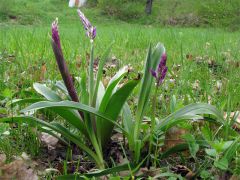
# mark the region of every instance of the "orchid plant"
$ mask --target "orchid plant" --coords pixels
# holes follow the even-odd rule
[[[166,64],[167,60],[166,50],[160,42],[153,49],[150,45],[148,52],[142,78],[130,80],[120,87],[119,84],[123,78],[128,74],[128,67],[123,67],[114,75],[105,88],[102,82],[104,64],[107,60],[111,50],[111,44],[107,49],[100,59],[96,75],[93,68],[94,60],[94,40],[97,35],[97,30],[79,9],[77,11],[91,45],[89,69],[82,69],[81,77],[79,78],[80,92],[75,89],[73,81],[63,55],[59,31],[58,22],[57,18],[52,24],[52,36],[51,41],[52,47],[61,76],[63,81],[57,81],[52,89],[43,84],[38,83],[34,83],[33,88],[46,99],[29,99],[17,100],[13,103],[21,104],[22,103],[34,103],[20,111],[23,113],[46,109],[55,113],[61,117],[69,124],[72,129],[68,129],[59,122],[47,122],[36,117],[28,115],[6,118],[2,118],[0,122],[23,122],[32,125],[38,124],[38,128],[42,131],[46,132],[60,139],[68,145],[70,141],[75,144],[92,158],[99,169],[103,169],[107,166],[104,160],[104,151],[111,139],[111,136],[116,126],[127,139],[129,149],[133,155],[133,166],[138,167],[139,162],[145,159],[140,157],[142,149],[153,137],[154,133],[161,131],[165,133],[168,129],[184,121],[194,119],[202,119],[207,114],[213,116],[217,123],[224,124],[221,113],[214,107],[208,104],[191,104],[158,121],[155,120],[156,98],[158,94],[158,90],[161,86],[165,78],[168,69]],[[155,91],[153,94],[153,105],[150,129],[145,135],[141,128],[143,117],[146,116],[146,112],[154,85],[155,83]],[[132,113],[128,104],[127,100],[138,83],[140,87],[136,112]],[[154,144],[150,143],[149,148],[149,153],[152,153],[152,148]],[[124,121],[118,122],[120,115]],[[124,167],[129,168],[129,166]]]

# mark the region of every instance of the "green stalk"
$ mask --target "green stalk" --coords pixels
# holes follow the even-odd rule
[[[86,116],[86,121],[85,119],[87,129],[89,136],[89,138],[93,146],[95,151],[98,158],[97,164],[100,169],[104,169],[104,162],[102,153],[101,144],[98,143],[94,130],[94,128],[92,124],[93,122],[91,120],[91,115],[89,114],[84,115]]]
[[[155,117],[156,107],[156,102],[157,96],[158,86],[156,86],[152,102],[152,107],[151,122],[151,129],[149,148],[149,153],[150,155],[152,150],[153,144],[154,136],[153,136],[156,123]],[[154,167],[156,167],[156,159],[154,159]],[[152,157],[150,156],[149,155],[148,163],[149,165],[149,159]]]
[[[90,106],[93,102],[91,101],[93,101],[94,89],[94,70],[93,72],[94,64],[94,44],[92,40],[91,42],[91,49],[90,56],[89,71],[89,84],[88,82],[89,86],[89,104]]]

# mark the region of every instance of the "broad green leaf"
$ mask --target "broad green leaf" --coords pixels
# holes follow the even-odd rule
[[[67,109],[61,108],[63,109],[58,108],[60,109],[49,109],[60,116],[65,119],[65,120],[76,128],[80,130],[85,136],[86,134],[86,130],[84,124],[81,119],[78,112],[75,110]],[[15,100],[10,104],[15,105],[17,104],[20,105],[28,103],[34,103],[38,102],[43,101],[43,99],[39,99],[35,98],[37,99],[19,99]]]
[[[217,155],[217,151],[214,149],[205,149],[206,154],[212,157],[216,157]]]
[[[34,103],[45,100],[41,98],[27,98],[25,99],[15,99],[8,103],[7,105],[12,105],[13,106],[18,105],[22,105],[28,103]]]
[[[66,95],[68,100],[71,100],[71,97],[70,97],[66,87],[64,83],[61,81],[57,81],[55,85],[56,87],[57,88],[61,91]]]
[[[107,87],[104,95],[102,99],[101,103],[99,107],[99,111],[102,112],[104,112],[109,101],[112,95],[116,90],[117,86],[127,72],[127,67],[125,67],[123,68],[117,72],[115,76],[109,81],[108,87]]]
[[[115,75],[109,82],[105,92],[103,96],[100,104],[98,108],[99,112],[100,112],[104,113],[111,97],[112,97],[112,94],[116,91],[117,87],[117,86],[122,79],[125,75],[127,72],[127,67],[124,67],[118,71]],[[97,128],[97,133],[98,139],[101,139],[101,132],[103,128],[103,123],[101,119],[102,118],[97,118],[96,124]]]
[[[80,130],[84,135],[86,135],[86,131],[85,126],[78,112],[75,110],[60,108],[58,109],[54,108],[49,109],[51,110],[59,115],[76,128]],[[55,92],[50,89],[44,85],[39,83],[34,83],[33,87],[38,93],[44,96],[47,100],[52,101],[57,101],[55,102],[61,101],[61,99],[59,95]],[[62,88],[61,89],[67,93],[66,88],[64,84],[60,82],[59,82],[55,85]]]
[[[216,119],[215,123],[223,124],[225,123],[222,114],[213,106],[208,104],[202,103],[195,103],[197,104],[192,104],[188,105],[177,111],[171,114],[159,122],[160,123],[156,126],[157,128],[158,129],[162,129],[160,130],[165,131],[173,126],[174,126],[183,121],[184,120],[189,120],[202,119],[200,115],[211,115],[215,117]]]
[[[124,129],[117,123],[109,117],[105,115],[106,114],[100,112],[94,108],[91,107],[84,104],[78,103],[79,102],[67,101],[56,102],[44,101],[40,101],[42,102],[38,102],[31,105],[22,110],[21,112],[27,112],[29,111],[42,109],[47,108],[52,109],[56,111],[56,110],[61,111],[64,109],[75,109],[80,110],[84,112],[92,114],[97,116],[118,126],[120,129],[124,131]]]
[[[99,107],[101,103],[105,93],[105,88],[102,82],[100,80],[99,85],[99,86],[97,94],[96,105],[96,109],[99,109]]]
[[[227,170],[228,168],[228,164],[229,166],[228,160],[225,158],[223,158],[214,162],[214,166],[222,170]]]
[[[7,88],[3,90],[1,94],[2,94],[3,97],[7,98],[11,98],[13,95],[14,94],[13,91]]]
[[[235,154],[240,147],[240,137],[238,137],[235,141],[234,140],[228,148],[227,147],[225,154],[224,152],[224,157],[222,158],[225,158],[230,162],[235,155]]]
[[[152,50],[151,45],[149,48],[144,69],[144,74],[141,82],[139,98],[138,99],[138,103],[136,115],[136,120],[134,133],[134,137],[135,139],[138,138],[139,130],[142,119],[146,110],[148,103],[150,94],[152,87],[153,82],[153,78],[150,72],[151,69],[156,69],[156,68],[161,56],[165,51],[165,49],[163,45],[159,43],[158,43],[156,47]]]
[[[36,91],[50,101],[60,101],[62,100],[60,96],[59,96],[53,91],[49,88],[42,84],[38,83],[34,83],[33,86]]]
[[[123,118],[123,124],[124,128],[126,131],[126,132],[130,134],[131,132],[132,136],[134,134],[132,134],[134,129],[133,130],[134,124],[133,117],[129,106],[126,102],[125,105],[124,104],[122,112],[123,116],[122,114]]]
[[[139,82],[138,80],[132,80],[127,83],[113,94],[106,107],[106,109],[104,113],[105,115],[114,121],[116,121],[127,99],[131,94],[133,90]],[[114,126],[115,125],[107,121],[102,121],[101,127],[105,127],[99,130],[101,130],[101,139],[103,144],[104,144],[110,139]]]
[[[100,86],[100,84],[99,84],[102,78],[103,70],[105,64],[108,58],[111,51],[111,50],[113,43],[111,43],[104,53],[102,57],[100,59],[98,67],[97,77],[95,86],[94,95],[94,104],[95,102],[98,94],[98,90]]]
[[[79,130],[85,135],[87,135],[86,129],[82,119],[81,118],[79,114],[76,110],[63,108],[49,108],[49,109],[57,114],[67,121],[69,123]]]

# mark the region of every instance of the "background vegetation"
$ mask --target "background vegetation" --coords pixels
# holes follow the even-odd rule
[[[239,69],[240,51],[239,29],[240,25],[240,19],[239,0],[210,0],[206,1],[194,0],[154,0],[152,15],[145,15],[145,0],[88,0],[88,6],[81,8],[93,24],[97,26],[97,36],[95,40],[95,56],[100,57],[108,45],[114,41],[113,47],[109,61],[113,60],[117,62],[116,66],[108,71],[104,78],[109,77],[121,67],[128,64],[132,67],[134,76],[141,72],[150,42],[154,44],[161,41],[165,46],[167,51],[169,72],[161,90],[158,95],[156,117],[160,119],[187,104],[198,102],[207,102],[212,104],[222,111],[229,113],[240,110],[240,73]],[[39,98],[32,86],[34,82],[48,83],[50,79],[54,82],[62,78],[57,68],[50,42],[51,24],[55,17],[59,18],[61,40],[64,54],[72,75],[78,76],[81,71],[81,63],[83,59],[87,59],[90,48],[85,32],[80,23],[75,8],[68,8],[68,0],[0,0],[0,77],[0,117],[18,115],[20,107],[13,108],[8,103],[17,98]],[[45,153],[37,137],[38,133],[24,125],[17,128],[0,123],[0,152],[6,154],[9,162],[15,156],[25,152],[38,159],[47,159],[47,167],[57,167],[45,157],[52,154]],[[225,145],[234,140],[235,136],[228,136],[228,131],[222,130],[219,136],[210,139],[218,151],[217,158],[222,157]],[[177,161],[170,159],[166,159],[167,166],[160,170],[166,172],[180,162],[194,170],[196,164],[192,162],[192,157],[182,157]],[[194,124],[182,123],[179,128],[184,128],[193,134],[196,139],[202,141],[203,132],[207,130]],[[239,154],[236,150],[235,162],[230,164],[226,171],[239,173]],[[138,87],[130,98],[131,107],[134,111],[136,102]],[[199,166],[208,171],[208,167],[202,166],[206,162],[197,156]],[[211,177],[211,173],[223,174],[218,168],[216,171],[205,173],[206,178]],[[65,170],[63,174],[67,174],[68,157],[64,156]],[[53,119],[62,122],[59,117],[47,115],[47,119]],[[212,157],[208,158],[201,150],[200,156],[202,155],[212,162]],[[146,113],[151,116],[151,105]],[[176,102],[174,108],[171,103],[175,97]]]
[[[87,15],[98,17],[98,15],[121,20],[132,23],[143,24],[150,24],[156,26],[160,25],[198,27],[200,26],[205,27],[224,27],[231,30],[237,30],[240,25],[240,11],[238,7],[240,6],[240,1],[236,0],[232,0],[228,1],[224,0],[210,0],[206,1],[196,0],[153,0],[152,14],[148,16],[145,12],[146,0],[88,0],[89,12]],[[4,1],[2,0],[0,4],[0,19],[5,22],[11,20],[16,23],[25,24],[35,24],[48,22],[57,15],[58,16],[67,21],[72,21],[75,16],[66,8],[68,1],[64,0],[36,0],[32,1],[22,0],[12,0]]]

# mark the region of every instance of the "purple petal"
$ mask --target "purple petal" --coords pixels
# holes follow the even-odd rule
[[[166,76],[168,69],[166,66],[163,68],[163,70],[160,77],[159,81],[160,85],[164,80]]]
[[[150,71],[153,77],[157,78],[157,72],[152,69]]]
[[[163,53],[161,57],[160,62],[158,66],[158,71],[159,73],[163,71],[162,70],[166,65],[167,57],[166,53]]]
[[[78,12],[77,10],[79,16],[81,20],[85,30],[86,30],[86,34],[91,40],[95,40],[94,39],[96,36],[96,27],[93,27],[90,22],[80,10],[78,8]]]
[[[89,31],[92,26],[90,22],[80,10],[79,8],[77,11],[80,18],[85,29],[86,30],[88,30]]]
[[[96,27],[93,27],[92,32],[92,39],[95,39],[96,35]]]

